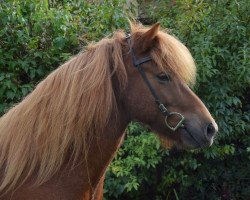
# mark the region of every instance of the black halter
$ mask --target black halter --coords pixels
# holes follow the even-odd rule
[[[143,79],[146,84],[151,92],[160,111],[165,117],[165,122],[167,127],[173,131],[177,130],[180,127],[184,127],[183,123],[184,119],[185,119],[183,115],[177,112],[169,112],[165,106],[161,101],[159,97],[149,81],[142,67],[141,66],[142,64],[147,62],[152,61],[152,57],[148,56],[145,57],[141,59],[137,60],[131,44],[131,39],[130,41],[131,35],[127,33],[126,37],[130,50],[131,55],[134,66],[137,68]],[[168,119],[170,116],[174,116],[174,115],[178,117],[180,119],[178,123],[174,126],[171,126],[168,121]]]

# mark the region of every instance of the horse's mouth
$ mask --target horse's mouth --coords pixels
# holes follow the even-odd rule
[[[204,137],[202,132],[195,131],[190,129],[186,127],[179,130],[180,134],[180,136],[181,144],[176,144],[177,148],[188,149],[196,149],[208,147],[212,145],[213,143],[213,136],[211,139],[207,139]]]
[[[187,150],[198,149],[208,147],[212,145],[213,143],[214,137],[207,139],[202,131],[198,129],[192,127],[185,124],[185,126],[183,127],[178,128],[176,131],[164,133],[164,131],[159,132],[153,130],[158,136],[160,139],[162,147],[167,148],[173,148],[173,147],[181,150]]]

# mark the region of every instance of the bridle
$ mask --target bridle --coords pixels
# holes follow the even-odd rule
[[[126,35],[126,39],[130,49],[130,52],[131,54],[134,67],[137,68],[143,79],[149,89],[155,100],[155,102],[160,111],[165,117],[165,123],[168,128],[173,131],[176,131],[178,128],[183,127],[184,127],[184,124],[183,123],[185,119],[183,115],[177,112],[169,112],[168,110],[162,102],[147,77],[144,70],[141,65],[147,62],[152,61],[152,57],[151,56],[147,56],[143,58],[137,60],[133,49],[131,43],[131,35],[127,33]],[[174,126],[171,126],[168,121],[170,117],[174,117],[172,116],[177,116],[178,120],[179,119],[178,123]]]
[[[143,58],[137,60],[133,49],[131,43],[131,35],[128,33],[126,33],[126,37],[125,38],[128,44],[130,50],[130,54],[131,54],[134,67],[137,68],[147,86],[151,92],[154,98],[158,108],[165,118],[165,123],[168,128],[173,131],[175,131],[179,128],[183,128],[198,145],[200,147],[201,147],[200,143],[198,141],[187,128],[184,124],[184,121],[185,119],[183,115],[177,112],[169,112],[168,110],[162,102],[147,77],[144,70],[141,66],[143,64],[147,62],[149,62],[153,60],[151,56],[147,56]],[[179,119],[178,123],[174,126],[172,126],[170,125],[168,119],[172,116],[177,116]]]

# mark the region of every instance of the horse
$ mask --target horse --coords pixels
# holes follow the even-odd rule
[[[163,146],[184,149],[200,148],[211,145],[218,130],[217,124],[203,103],[190,88],[195,84],[196,68],[194,60],[186,46],[165,30],[161,30],[159,22],[150,27],[131,23],[131,34],[126,34],[120,30],[115,31],[112,37],[106,37],[99,41],[88,45],[86,49],[56,69],[37,85],[35,89],[18,104],[14,106],[0,118],[0,200],[80,200],[102,199],[104,175],[107,168],[124,138],[126,128],[131,121],[137,121],[148,126],[161,139]]]

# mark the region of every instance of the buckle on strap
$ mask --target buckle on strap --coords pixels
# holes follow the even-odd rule
[[[168,111],[166,107],[161,103],[158,105],[159,110],[163,113],[168,113]]]
[[[183,115],[177,112],[170,112],[165,118],[165,122],[167,127],[173,131],[175,131],[180,127],[184,127],[183,122],[185,119]],[[179,122],[174,126],[172,126],[170,125],[168,119],[172,116],[177,116],[179,118]]]
[[[131,34],[127,32],[125,38],[125,39],[129,39],[131,36]]]

